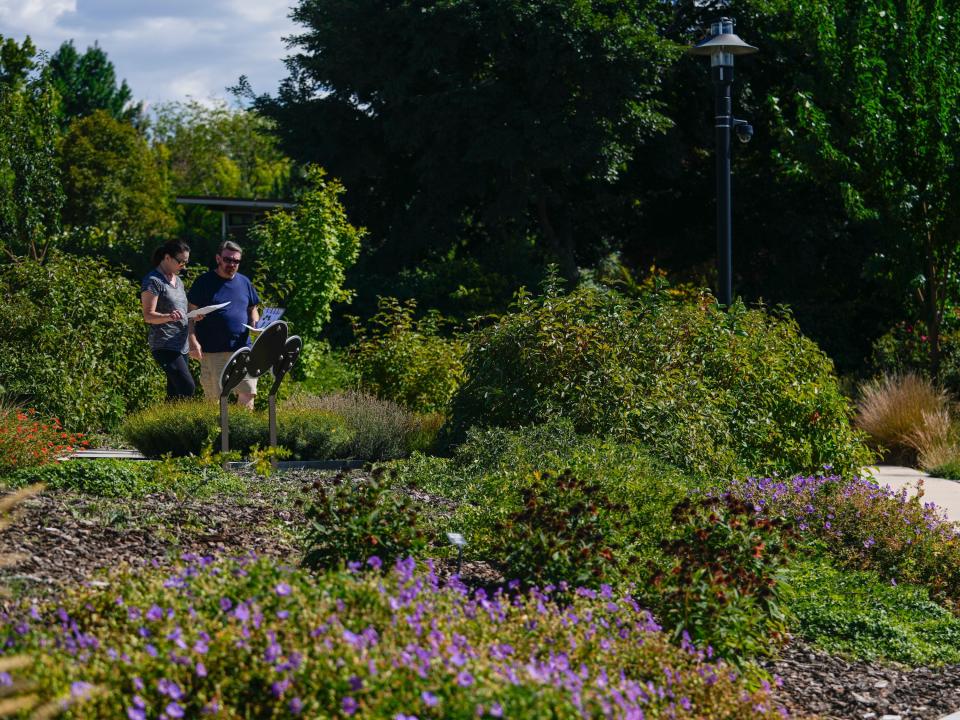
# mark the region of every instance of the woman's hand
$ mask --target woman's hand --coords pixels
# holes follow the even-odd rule
[[[173,310],[168,316],[171,321],[178,321],[184,318],[182,313],[178,310]]]

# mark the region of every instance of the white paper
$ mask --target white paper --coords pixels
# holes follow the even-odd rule
[[[230,304],[230,301],[220,304],[211,305],[199,308],[189,312],[186,317],[189,319],[199,315],[206,315],[218,310]]]

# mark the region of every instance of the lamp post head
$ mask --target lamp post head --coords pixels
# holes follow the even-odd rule
[[[757,48],[746,43],[734,33],[734,19],[723,17],[711,24],[711,36],[690,47],[688,52],[695,55],[706,55],[711,57],[711,66],[733,67],[734,62],[734,56],[750,54],[757,52]]]

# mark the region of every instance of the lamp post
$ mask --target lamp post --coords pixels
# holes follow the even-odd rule
[[[747,121],[734,119],[732,109],[732,91],[734,56],[754,53],[758,49],[747,44],[734,33],[734,19],[724,17],[711,24],[711,36],[688,49],[691,54],[710,56],[715,92],[716,178],[717,192],[717,238],[718,244],[719,302],[728,308],[732,301],[732,232],[731,209],[731,171],[730,152],[731,128],[735,129],[741,142],[748,142],[753,135],[753,128]]]

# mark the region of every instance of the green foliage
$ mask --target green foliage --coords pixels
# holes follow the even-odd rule
[[[76,50],[72,39],[64,42],[50,58],[44,70],[45,76],[60,97],[60,111],[64,128],[77,118],[85,117],[98,110],[104,111],[117,121],[143,124],[143,103],[133,103],[132,92],[124,79],[118,86],[114,66],[103,49],[96,44],[81,53]]]
[[[424,450],[432,444],[442,421],[441,416],[415,414],[389,401],[379,399],[361,392],[347,391],[320,396],[298,395],[290,400],[286,407],[324,412],[342,419],[350,431],[350,439],[337,451],[344,456],[365,461],[379,461],[404,457],[414,450]]]
[[[368,477],[352,478],[341,473],[328,485],[318,480],[306,491],[312,493],[304,508],[307,524],[304,566],[316,570],[342,566],[348,562],[363,562],[374,556],[386,564],[410,556],[420,556],[428,542],[422,508],[398,488],[394,488],[380,479],[383,469]]]
[[[1,629],[10,642],[7,652],[29,654],[36,661],[22,673],[42,699],[62,699],[76,719],[129,717],[142,703],[150,718],[162,714],[196,718],[208,713],[234,718],[345,717],[393,718],[400,715],[468,720],[479,712],[522,720],[597,717],[631,696],[631,688],[654,689],[632,702],[650,717],[667,716],[685,699],[691,716],[727,720],[757,720],[781,717],[770,691],[751,688],[729,667],[672,645],[630,596],[616,592],[580,594],[561,607],[541,594],[480,596],[442,585],[436,576],[405,563],[390,573],[292,573],[271,560],[238,563],[187,556],[171,568],[130,571],[112,578],[108,589],[77,587],[56,603],[15,614]],[[569,667],[585,674],[581,689],[564,683]],[[74,653],[75,632],[90,646]],[[504,673],[515,673],[516,682],[505,682]],[[430,632],[437,645],[424,642]]]
[[[445,320],[436,312],[432,310],[420,319],[414,319],[416,303],[413,299],[401,304],[394,298],[379,298],[378,311],[370,320],[368,327],[364,328],[354,323],[355,343],[350,349],[348,357],[359,378],[360,386],[379,397],[395,401],[408,408],[422,412],[442,412],[464,377],[462,358],[465,348],[463,341],[443,337],[438,333]]]
[[[150,494],[164,493],[186,498],[200,498],[215,497],[222,494],[241,495],[247,486],[237,475],[222,470],[219,458],[208,454],[202,457],[168,459],[158,462],[134,461],[117,459],[73,460],[21,470],[3,476],[0,482],[8,488],[17,488],[36,483],[44,483],[48,489],[72,491],[96,497],[117,498],[142,498]]]
[[[163,375],[149,354],[144,337],[142,314],[134,301],[138,288],[102,261],[87,257],[79,270],[75,257],[55,252],[44,264],[30,260],[0,267],[0,294],[6,299],[0,306],[0,355],[5,358],[0,370],[0,383],[8,400],[59,418],[68,430],[114,430],[128,412],[137,410],[163,396]]]
[[[960,459],[956,459],[934,467],[928,471],[931,476],[953,480],[960,480]]]
[[[462,239],[479,243],[535,238],[541,252],[559,262],[567,278],[577,275],[577,255],[607,241],[598,222],[610,188],[625,170],[641,142],[668,125],[656,96],[662,69],[680,49],[660,39],[651,20],[660,2],[625,3],[609,0],[510,0],[490,4],[461,0],[427,3],[399,2],[386,7],[377,0],[299,0],[291,17],[305,26],[288,61],[291,77],[283,83],[276,98],[260,96],[253,105],[277,122],[286,151],[300,162],[318,162],[347,184],[362,222],[385,241],[383,267],[395,272],[390,262],[400,256],[409,268],[436,249],[442,253]]]
[[[866,661],[893,661],[915,666],[926,666],[960,662],[960,620],[948,610],[931,601],[927,590],[919,586],[884,582],[876,573],[840,571],[824,560],[801,562],[789,570],[789,582],[794,593],[788,604],[794,619],[794,634],[830,652],[841,653]]]
[[[577,430],[639,441],[670,463],[701,477],[729,477],[742,474],[789,473],[818,469],[828,462],[844,472],[858,470],[870,457],[861,439],[849,426],[850,406],[842,394],[828,358],[800,332],[789,315],[748,309],[738,302],[726,313],[705,296],[700,303],[674,302],[660,295],[632,301],[615,294],[585,287],[565,296],[550,294],[538,299],[519,294],[514,311],[471,336],[465,362],[467,380],[454,396],[446,441],[458,441],[466,428],[476,424],[513,427],[558,417],[570,418]]]
[[[233,109],[223,102],[210,106],[194,100],[184,102],[163,103],[155,108],[151,134],[154,143],[162,145],[169,160],[173,190],[178,194],[256,198],[278,198],[286,195],[292,163],[278,150],[276,138],[271,134],[274,124],[254,111]]]
[[[507,576],[540,585],[564,582],[595,587],[604,582],[616,581],[621,573],[636,560],[631,547],[611,547],[613,537],[627,535],[623,531],[628,515],[627,504],[616,503],[598,480],[579,480],[569,470],[559,474],[534,472],[520,492],[520,506],[493,523],[490,529],[491,551],[501,559]]]
[[[35,49],[28,38],[21,46],[11,39],[3,40],[0,35],[0,248],[10,257],[28,256],[34,259],[42,258],[60,228],[60,211],[64,201],[57,158],[57,145],[59,138],[56,116],[58,98],[50,85],[28,74],[36,66]]]
[[[348,299],[342,289],[345,269],[356,261],[364,231],[349,224],[339,197],[345,190],[338,181],[326,179],[323,169],[314,167],[307,170],[307,187],[298,198],[296,208],[289,212],[275,212],[250,230],[250,238],[258,247],[257,285],[265,288],[287,308],[287,316],[298,332],[317,335],[329,318],[331,303]]]
[[[686,632],[699,647],[711,646],[722,656],[733,660],[771,653],[772,646],[785,640],[786,626],[779,583],[783,568],[792,550],[792,533],[781,521],[758,516],[751,506],[728,495],[721,499],[685,500],[673,509],[674,530],[663,545],[671,560],[668,569],[655,577],[646,598],[652,602],[660,620],[678,640]]]
[[[129,263],[137,259],[155,239],[162,239],[174,229],[174,217],[168,204],[168,187],[158,159],[140,133],[128,123],[117,120],[103,110],[95,110],[91,114],[73,122],[64,138],[61,154],[64,188],[67,200],[63,212],[63,221],[71,230],[68,247],[89,254],[106,254]]]
[[[332,350],[326,341],[314,340],[305,345],[291,373],[291,378],[302,391],[314,395],[322,395],[356,387],[357,383],[356,373],[346,362],[343,352]],[[281,391],[285,386],[281,386]]]
[[[433,458],[417,454],[394,466],[399,483],[450,499],[458,504],[450,526],[466,535],[469,554],[501,566],[511,579],[599,583],[622,578],[642,581],[649,572],[647,563],[661,564],[660,543],[670,529],[672,508],[693,484],[674,469],[652,458],[644,448],[576,434],[570,422],[562,421],[514,430],[474,428],[451,459]]]
[[[126,418],[121,429],[124,438],[147,457],[200,455],[212,448],[220,446],[219,409],[216,404],[198,401],[188,401],[153,406]],[[277,445],[290,451],[292,458],[298,460],[328,459],[342,456],[350,442],[351,432],[343,420],[328,411],[293,406],[279,408],[277,414]],[[233,409],[229,414],[229,441],[231,450],[247,455],[253,448],[269,446],[269,427],[267,413]]]
[[[960,61],[960,7],[946,2],[901,3],[895,0],[836,1],[830,0],[790,0],[783,3],[785,24],[803,43],[807,58],[803,82],[782,87],[783,95],[769,98],[780,119],[778,130],[784,151],[783,162],[793,172],[826,179],[843,199],[850,217],[878,221],[876,264],[883,273],[897,278],[901,295],[920,299],[916,310],[923,313],[929,333],[929,368],[934,377],[939,373],[940,331],[948,296],[956,300],[957,245],[954,239],[960,216],[956,200],[956,168],[960,152],[960,78],[952,71]]]

